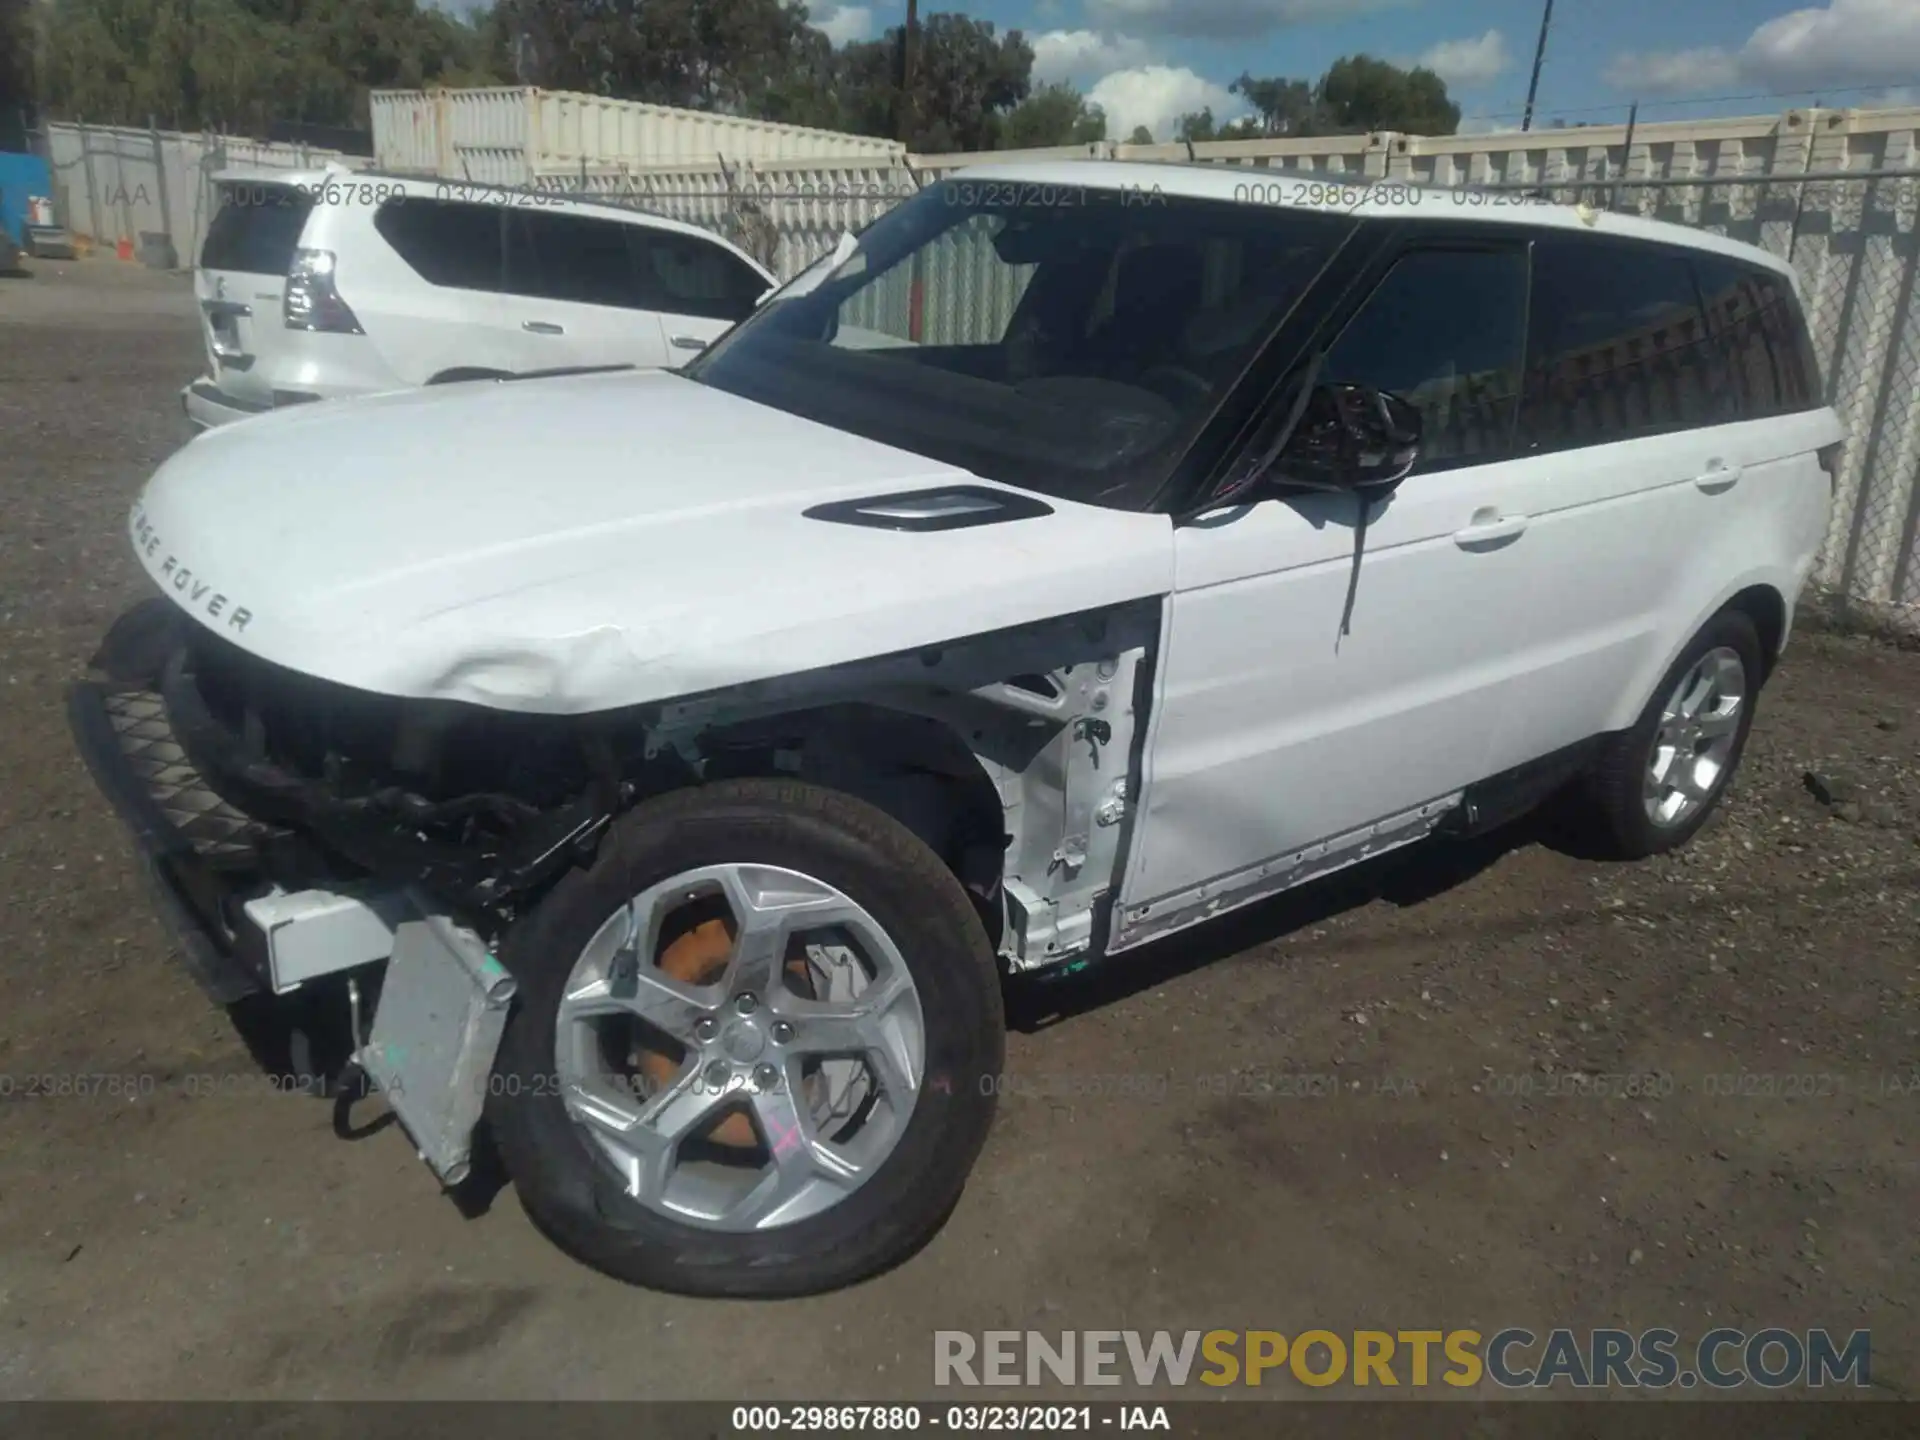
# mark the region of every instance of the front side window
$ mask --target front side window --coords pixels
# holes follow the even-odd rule
[[[507,213],[506,289],[511,294],[551,300],[632,309],[651,309],[627,243],[627,225],[583,215],[511,208]]]
[[[1526,327],[1528,273],[1525,249],[1415,251],[1400,258],[1328,348],[1320,377],[1328,383],[1362,385],[1404,399],[1420,413],[1422,424],[1421,456],[1416,472],[1489,462],[1511,454]]]
[[[1721,423],[1738,418],[1738,406],[1727,385],[1721,354],[1711,338],[1685,251],[1579,235],[1542,234],[1535,241],[1529,354],[1520,422],[1523,451],[1548,452]]]
[[[626,232],[643,287],[652,298],[652,307],[664,313],[738,322],[751,314],[769,282],[740,259],[716,245],[696,237],[627,226]]]
[[[375,215],[375,228],[406,264],[430,284],[452,288],[493,292],[501,289],[503,209],[499,206],[407,196],[385,201]]]
[[[685,375],[710,386],[1025,488],[1120,509],[1149,505],[1262,347],[1355,226],[1347,217],[1088,188],[960,182],[930,187],[865,230],[853,255],[804,293],[778,297],[686,368]]]

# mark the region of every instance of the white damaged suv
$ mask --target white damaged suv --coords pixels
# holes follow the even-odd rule
[[[461,1183],[487,1130],[530,1212],[567,1249],[616,1277],[691,1293],[789,1295],[850,1283],[911,1253],[954,1205],[989,1128],[1003,1055],[1002,975],[1081,969],[1400,845],[1493,827],[1554,794],[1575,797],[1614,852],[1644,857],[1685,843],[1724,795],[1826,527],[1841,427],[1825,398],[1790,271],[1763,252],[1705,233],[1496,195],[1248,180],[1243,170],[1073,162],[988,168],[922,191],[797,281],[680,373],[603,374],[384,395],[207,432],[166,463],[132,509],[131,543],[162,594],[118,621],[69,707],[80,748],[139,840],[200,979],[219,1000],[304,991],[351,1015],[353,1055],[444,1183]]]

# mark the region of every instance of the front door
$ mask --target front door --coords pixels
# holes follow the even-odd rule
[[[1424,445],[1417,468],[1391,495],[1369,503],[1363,535],[1357,496],[1279,493],[1181,525],[1139,820],[1110,949],[1130,945],[1394,844],[1488,772],[1511,671],[1507,655],[1522,622],[1498,607],[1525,566],[1527,515],[1502,502],[1524,461],[1514,455],[1514,426],[1525,344],[1528,260],[1524,235],[1447,243],[1413,241],[1381,262],[1373,288],[1325,327],[1323,381],[1367,385],[1406,398],[1422,412]]]
[[[662,322],[628,245],[628,225],[616,219],[531,205],[506,208],[506,260],[502,302],[503,323],[512,331],[522,362],[514,367],[521,372],[580,366],[625,365],[654,369],[671,364]]]

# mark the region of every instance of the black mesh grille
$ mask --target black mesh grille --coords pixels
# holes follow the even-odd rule
[[[209,858],[243,859],[252,854],[255,843],[270,832],[220,799],[190,762],[176,739],[160,696],[145,690],[109,691],[103,698],[119,749],[133,774],[158,803],[166,818],[199,853]]]

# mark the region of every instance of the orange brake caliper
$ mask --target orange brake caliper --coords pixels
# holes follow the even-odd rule
[[[658,967],[665,975],[687,984],[701,986],[716,984],[722,977],[733,945],[732,933],[726,921],[717,918],[699,924],[676,939],[659,954]],[[758,1135],[749,1117],[742,1112],[728,1116],[708,1133],[713,1143],[746,1151],[758,1147]],[[642,1071],[656,1087],[670,1086],[681,1068],[671,1057],[653,1049],[641,1049],[638,1058]],[[804,988],[807,978],[805,960],[790,962],[787,969]]]

